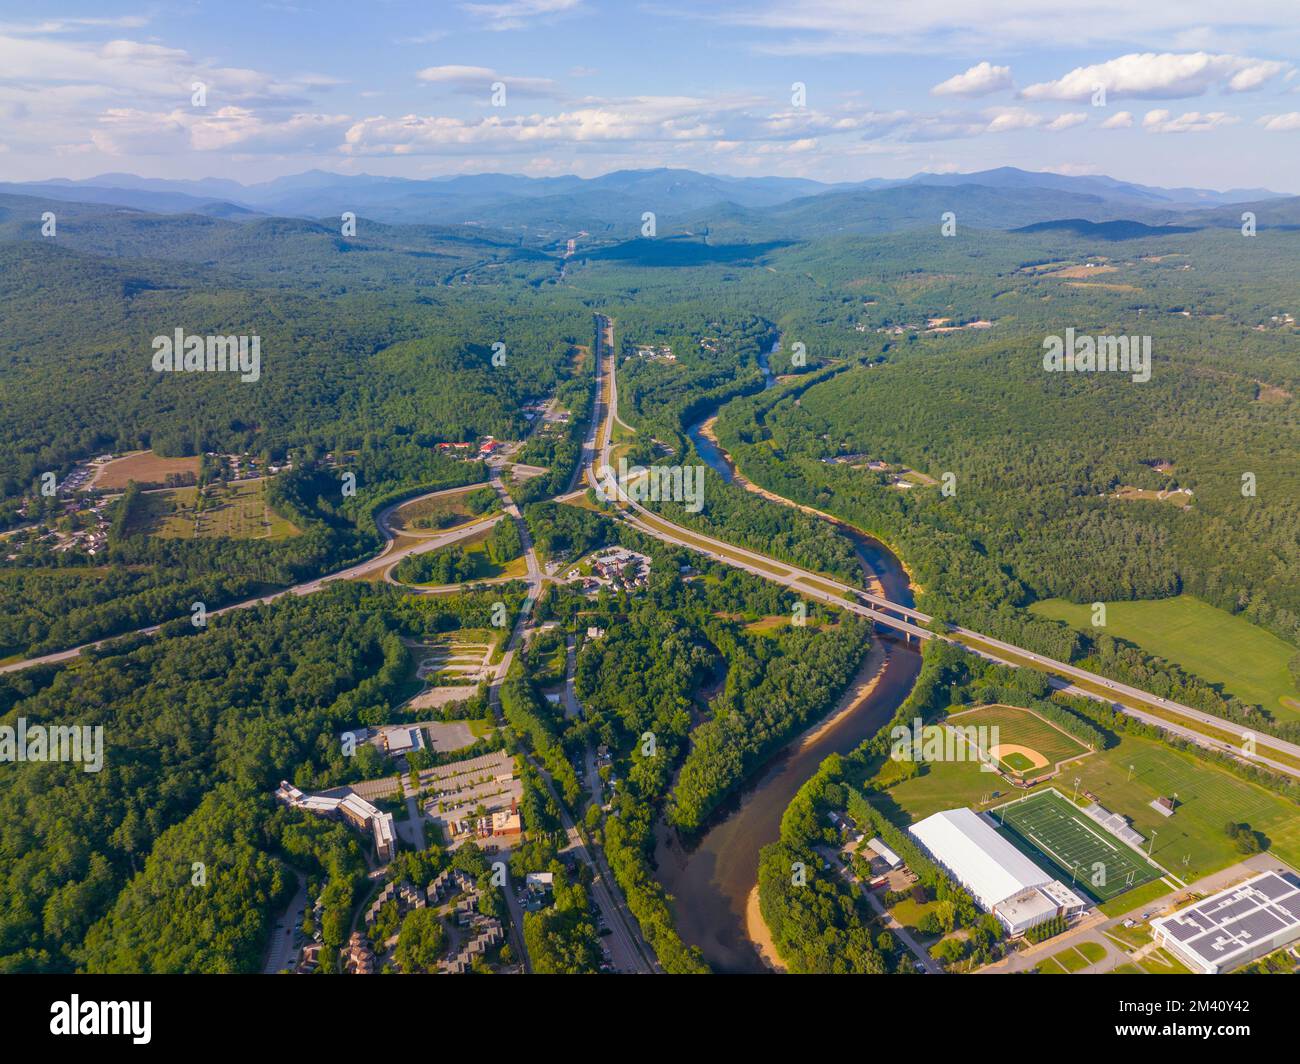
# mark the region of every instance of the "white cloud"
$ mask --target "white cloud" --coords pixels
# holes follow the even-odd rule
[[[709,101],[680,97],[640,97],[627,100],[594,103],[554,115],[505,113],[469,119],[441,116],[368,117],[352,124],[346,132],[343,152],[354,155],[395,154],[454,154],[485,145],[504,151],[534,151],[551,146],[579,146],[586,143],[711,141],[728,138]]]
[[[493,82],[503,82],[506,86],[507,94],[532,97],[553,97],[558,95],[558,86],[548,78],[508,76],[486,67],[453,65],[444,65],[422,69],[416,74],[419,80],[430,83],[445,86],[460,94],[489,96]]]
[[[1086,113],[1076,112],[1062,114],[1048,122],[1044,128],[1050,132],[1057,132],[1069,129],[1086,122],[1088,117]]]
[[[497,2],[464,3],[459,6],[466,12],[485,20],[487,29],[497,31],[511,30],[523,28],[536,20],[575,11],[581,6],[582,0],[502,0]]]
[[[933,87],[930,92],[935,95],[955,95],[971,97],[985,95],[1013,87],[1010,66],[995,66],[984,60],[961,74],[953,76]]]
[[[152,112],[135,109],[110,109],[99,116],[97,127],[91,134],[91,143],[104,154],[163,154],[179,150],[211,151],[236,150],[243,152],[331,150],[337,144],[341,131],[351,120],[348,116],[304,113],[290,115],[281,119],[267,119],[246,108],[232,106],[211,110],[180,108],[167,112]]]
[[[1101,123],[1101,129],[1126,129],[1131,128],[1134,124],[1134,117],[1131,111],[1119,111]]]
[[[997,133],[1032,128],[1042,125],[1043,117],[1024,108],[1012,107],[1011,108],[991,109],[984,113],[991,117],[984,131],[991,133]]]
[[[1238,122],[1238,117],[1222,112],[1188,112],[1174,118],[1168,109],[1155,109],[1147,112],[1143,120],[1143,128],[1149,132],[1166,133],[1205,132]]]
[[[103,28],[129,29],[142,27],[148,24],[148,19],[142,16],[122,16],[118,17],[59,17],[45,19],[37,22],[19,23],[0,23],[0,33],[43,35],[71,32],[84,29]]]
[[[1257,122],[1264,130],[1271,132],[1286,132],[1300,130],[1300,111],[1287,113],[1262,116]]]
[[[442,30],[430,30],[415,35],[399,38],[397,43],[404,44],[418,45],[433,44],[447,37],[447,32]]]
[[[728,5],[685,4],[682,0],[671,0],[666,13],[683,18],[744,27],[758,34],[754,50],[765,54],[810,56],[899,54],[966,55],[979,51],[1005,54],[1044,47],[1047,42],[1068,42],[1069,47],[1111,46],[1116,41],[1157,42],[1164,47],[1207,47],[1216,42],[1221,50],[1247,50],[1252,40],[1274,47],[1294,37],[1295,0],[1235,0],[1230,6],[1219,0],[1180,0],[1176,3],[1142,3],[1131,0],[996,0],[979,4],[964,0],[934,0],[887,4],[865,0],[734,0]],[[1199,35],[1186,36],[1189,25],[1203,28]]]
[[[1099,87],[1104,87],[1108,96],[1150,99],[1172,99],[1199,96],[1214,88],[1227,92],[1252,91],[1289,68],[1287,63],[1232,55],[1214,55],[1199,52],[1183,54],[1134,53],[1098,64],[1076,68],[1057,80],[1030,85],[1020,92],[1025,99],[1084,101],[1092,97]]]

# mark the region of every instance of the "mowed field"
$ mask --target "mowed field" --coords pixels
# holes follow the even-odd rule
[[[195,511],[197,489],[192,487],[152,492],[147,497],[148,517],[145,532],[165,538],[193,539],[197,538],[282,539],[298,534],[298,529],[290,522],[274,513],[266,503],[266,479],[259,479],[235,484],[222,488],[210,488],[203,511]]]
[[[100,468],[92,482],[92,486],[100,489],[111,490],[125,489],[130,481],[134,481],[144,487],[150,485],[165,486],[167,474],[188,472],[197,476],[201,460],[198,456],[169,458],[159,456],[150,451],[142,451],[126,455],[106,463]]]
[[[1225,612],[1188,595],[1158,600],[1106,602],[1106,632],[1133,643],[1222,688],[1224,692],[1267,709],[1281,720],[1300,720],[1300,695],[1286,665],[1298,649],[1245,619]],[[1081,630],[1092,632],[1090,606],[1051,598],[1031,605],[1033,613],[1063,621]]]
[[[1040,866],[1056,874],[1060,880],[1097,901],[1106,901],[1160,877],[1161,871],[1130,847],[1094,823],[1068,799],[1051,788],[992,811],[1007,837]]]
[[[1223,828],[1228,821],[1246,823],[1269,839],[1269,851],[1294,867],[1300,867],[1300,805],[1157,741],[1124,735],[1116,746],[1082,759],[1054,781],[1063,790],[1073,791],[1076,776],[1079,780],[1079,794],[1090,790],[1108,810],[1125,815],[1137,831],[1149,838],[1155,833],[1153,859],[1187,882],[1231,865],[1242,858]],[[890,784],[898,773],[892,762],[886,762],[875,780],[912,823],[938,811],[964,805],[982,811],[1007,801],[1010,791],[1003,781],[970,762],[944,762],[927,765],[920,776]],[[1148,805],[1155,797],[1176,797],[1176,812],[1167,819]]]
[[[1047,771],[1058,763],[1089,753],[1088,748],[1076,739],[1030,710],[1006,705],[996,704],[950,715],[945,723],[964,729],[972,727],[989,730],[988,743],[999,747],[1018,746],[1041,755],[1037,762],[1021,753],[1009,753],[1004,750],[996,755],[1006,768],[1019,775],[1033,776],[1039,771]],[[984,755],[995,756],[993,750],[983,750]]]

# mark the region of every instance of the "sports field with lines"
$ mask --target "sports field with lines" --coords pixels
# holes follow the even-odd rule
[[[1058,792],[1049,789],[996,809],[993,813],[1009,839],[1048,871],[1052,871],[1065,883],[1099,901],[1105,901],[1161,876],[1161,871],[1126,844],[1094,824],[1084,813]]]
[[[945,722],[949,727],[987,729],[989,750],[981,749],[981,755],[994,757],[1003,770],[1021,777],[1035,777],[1051,771],[1058,763],[1090,753],[1088,748],[1066,732],[1030,710],[1001,704],[993,704],[950,715]]]

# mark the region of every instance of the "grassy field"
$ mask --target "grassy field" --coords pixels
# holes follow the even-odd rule
[[[274,513],[266,503],[267,479],[258,479],[223,487],[209,486],[202,511],[195,509],[198,489],[191,487],[152,492],[145,496],[146,504],[143,532],[166,538],[195,539],[199,538],[282,539],[298,534],[299,530],[290,522]]]
[[[1300,719],[1300,696],[1286,665],[1296,648],[1245,619],[1222,611],[1188,595],[1169,599],[1106,603],[1106,632],[1133,643],[1220,687],[1246,702],[1261,705],[1282,720]],[[1081,630],[1092,631],[1090,605],[1051,599],[1033,604],[1032,612],[1065,622]]]
[[[394,532],[433,533],[453,528],[486,515],[499,508],[495,505],[480,514],[474,514],[466,504],[466,497],[473,492],[484,489],[484,485],[473,485],[455,494],[413,501],[404,505],[394,512],[389,523]]]
[[[1047,771],[1057,764],[1089,753],[1087,747],[1059,728],[1029,710],[1000,704],[987,706],[949,716],[946,723],[954,727],[998,729],[988,736],[989,744],[1000,747],[1019,746],[1040,755],[1037,759],[1018,752],[982,750],[985,755],[996,756],[1005,768],[1020,776],[1033,776],[1039,771]]]
[[[1039,965],[1040,974],[1054,974],[1075,973],[1103,959],[1106,954],[1105,948],[1096,942],[1083,941],[1047,958]]]
[[[1242,857],[1224,831],[1226,821],[1243,822],[1266,837],[1271,851],[1292,866],[1300,866],[1300,806],[1160,742],[1126,735],[1116,746],[1083,759],[1056,781],[1063,790],[1072,790],[1078,776],[1080,793],[1091,790],[1108,810],[1126,815],[1137,832],[1154,839],[1153,859],[1187,882],[1229,866]],[[971,762],[928,763],[920,776],[894,783],[900,768],[887,761],[875,779],[912,822],[943,809],[966,805],[979,811],[1006,799],[1006,785]],[[1167,819],[1148,805],[1156,797],[1177,795],[1177,810]],[[1000,799],[993,797],[999,784],[1005,790]]]
[[[100,468],[93,481],[93,486],[100,489],[111,490],[123,490],[132,479],[143,487],[154,485],[161,487],[166,484],[166,476],[170,473],[191,473],[197,476],[201,460],[198,456],[167,458],[156,455],[151,451],[142,451],[126,455],[106,463]]]
[[[1015,802],[994,811],[1006,835],[1041,867],[1056,874],[1057,878],[1099,901],[1106,901],[1159,877],[1161,872],[1131,848],[1096,825],[1067,799],[1052,790],[1042,790],[1022,801]]]
[[[472,576],[468,577],[466,582],[504,577],[523,577],[527,575],[527,558],[522,555],[501,565],[493,563],[487,552],[487,540],[491,533],[491,528],[472,534],[463,539],[432,552],[435,555],[444,551],[461,550],[473,564]],[[440,586],[436,584],[418,584],[413,586]]]

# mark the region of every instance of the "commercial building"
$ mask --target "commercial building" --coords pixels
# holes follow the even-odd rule
[[[396,834],[393,814],[381,811],[350,788],[340,788],[331,793],[308,795],[286,781],[282,781],[275,793],[277,799],[287,806],[324,816],[338,816],[357,830],[371,833],[379,860],[386,862],[391,860],[396,852]]]
[[[968,808],[957,808],[936,813],[912,826],[909,830],[935,859],[969,892],[983,909],[997,916],[1012,935],[1021,934],[1038,924],[1057,916],[1071,917],[1089,907],[1087,901],[1048,874],[1013,845],[986,820]]]
[[[1224,972],[1284,947],[1300,938],[1300,884],[1292,877],[1269,871],[1205,898],[1171,915],[1151,920],[1154,941],[1168,950],[1195,972],[1209,975]]]

